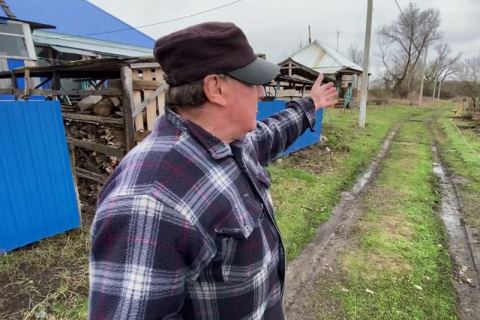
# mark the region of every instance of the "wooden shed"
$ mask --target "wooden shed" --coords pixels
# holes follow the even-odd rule
[[[10,88],[0,90],[0,100],[60,100],[74,176],[91,180],[103,184],[124,155],[151,132],[155,119],[164,112],[164,97],[167,86],[163,79],[163,73],[158,63],[152,57],[120,59],[116,58],[75,61],[59,65],[42,67],[27,67],[0,73],[0,78],[12,83]],[[87,90],[63,90],[62,79],[82,82]],[[40,78],[40,84],[35,87],[29,87],[32,78]],[[18,78],[24,78],[25,88],[18,88]],[[44,89],[48,83],[49,89]]]

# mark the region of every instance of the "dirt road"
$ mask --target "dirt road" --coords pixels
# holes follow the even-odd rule
[[[287,319],[467,319],[480,319],[480,296],[478,268],[480,250],[473,235],[476,231],[463,224],[461,206],[457,196],[455,183],[448,174],[449,170],[436,147],[438,131],[433,130],[431,124],[439,115],[438,111],[423,113],[407,122],[394,128],[386,139],[380,152],[352,190],[344,194],[341,200],[333,210],[330,220],[319,227],[315,238],[288,267],[288,284],[285,300]]]

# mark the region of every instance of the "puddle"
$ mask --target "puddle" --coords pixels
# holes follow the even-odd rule
[[[480,319],[480,301],[479,278],[474,258],[475,254],[472,249],[469,239],[468,231],[463,222],[461,211],[461,206],[456,193],[455,186],[444,167],[441,163],[439,153],[436,147],[432,147],[432,151],[434,158],[433,172],[439,177],[441,190],[441,208],[439,213],[447,231],[449,249],[455,268],[455,286],[459,303],[459,309],[462,320],[471,319]]]
[[[351,191],[354,195],[358,195],[365,187],[369,183],[373,180],[375,174],[378,170],[378,166],[381,160],[385,157],[394,138],[396,134],[397,130],[394,130],[389,134],[387,138],[384,142],[380,151],[370,165],[366,172],[359,178],[357,182],[354,186]]]

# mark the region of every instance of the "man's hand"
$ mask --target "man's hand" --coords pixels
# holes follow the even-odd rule
[[[337,99],[333,99],[337,96],[337,89],[332,85],[335,85],[331,82],[322,85],[322,82],[325,76],[320,75],[313,86],[311,92],[311,96],[313,99],[315,106],[315,110],[317,111],[322,108],[332,106],[338,103]]]

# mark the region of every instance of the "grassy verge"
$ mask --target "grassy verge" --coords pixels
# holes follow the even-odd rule
[[[328,146],[332,150],[331,154],[316,146],[303,150],[294,156],[285,158],[281,164],[276,164],[268,168],[272,177],[272,195],[276,209],[277,220],[286,244],[287,253],[289,260],[295,258],[304,246],[313,239],[318,224],[328,220],[332,208],[336,203],[341,191],[350,189],[353,185],[357,176],[365,170],[371,160],[380,150],[382,142],[394,124],[408,118],[412,112],[412,108],[396,106],[392,108],[369,111],[367,128],[363,130],[358,129],[358,112],[341,114],[338,110],[329,109],[324,118],[322,133],[328,140]]]
[[[480,154],[480,124],[476,123],[450,119],[451,113],[446,113],[437,120],[442,133],[438,134],[439,144],[442,152],[442,156],[457,178],[457,184],[462,204],[462,209],[465,221],[470,225],[480,229]]]
[[[339,314],[349,319],[457,319],[455,292],[452,283],[451,265],[446,236],[442,223],[435,215],[434,209],[439,197],[436,191],[437,180],[432,173],[432,157],[430,149],[431,138],[424,123],[408,122],[404,126],[392,145],[392,149],[382,165],[382,170],[373,187],[366,195],[362,204],[365,214],[354,230],[353,235],[357,243],[343,252],[339,258],[339,271],[342,285],[330,287],[340,310],[323,318],[336,319]]]

